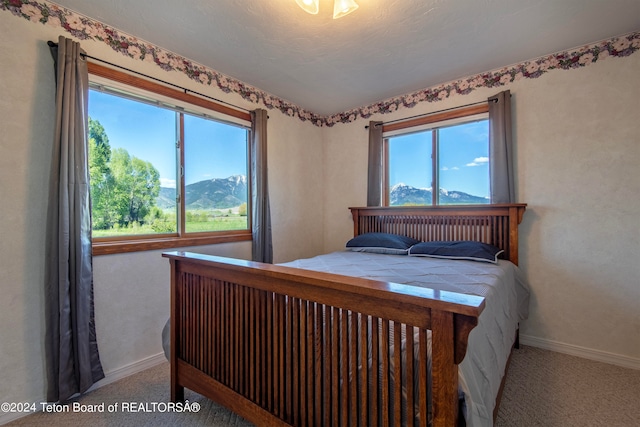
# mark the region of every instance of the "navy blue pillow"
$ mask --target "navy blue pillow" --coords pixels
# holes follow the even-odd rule
[[[411,247],[409,251],[409,256],[419,256],[450,259],[459,259],[494,263],[498,263],[498,256],[504,252],[504,251],[492,245],[480,242],[472,241],[433,241],[429,242],[422,242]]]
[[[346,250],[355,251],[377,253],[383,254],[406,255],[411,246],[419,242],[419,240],[410,237],[387,233],[366,233],[355,237],[347,242],[346,246]]]

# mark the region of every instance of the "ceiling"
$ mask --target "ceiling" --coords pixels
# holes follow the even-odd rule
[[[337,21],[332,19],[333,0],[320,0],[320,14],[309,15],[298,7],[294,0],[156,0],[150,1],[108,0],[54,0],[57,4],[73,10],[293,103],[313,113],[326,116],[446,82],[635,31],[640,30],[640,0],[356,0],[361,8]]]

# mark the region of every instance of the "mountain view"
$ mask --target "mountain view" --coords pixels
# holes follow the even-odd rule
[[[247,178],[241,174],[225,178],[218,178],[196,182],[185,187],[187,204],[187,209],[225,209],[239,206],[247,201]],[[392,187],[390,193],[390,205],[418,205],[431,204],[432,193],[431,189],[413,187],[400,182]],[[472,195],[459,191],[448,191],[440,188],[440,204],[480,204],[489,203],[489,199]],[[162,209],[175,209],[175,188],[161,187],[157,202],[157,206]]]
[[[247,202],[247,180],[245,175],[236,175],[226,178],[215,178],[210,180],[206,180],[186,185],[185,190],[187,204],[186,209],[223,209],[236,207]],[[173,188],[161,187],[159,195],[157,199],[157,206],[162,209],[174,209],[176,204],[175,199],[176,190]]]
[[[390,205],[418,205],[431,204],[432,198],[432,193],[431,189],[423,188],[418,188],[407,185],[402,182],[393,186],[390,191]],[[459,191],[449,191],[440,188],[440,204],[484,204],[489,203],[489,199],[483,197],[475,196]]]

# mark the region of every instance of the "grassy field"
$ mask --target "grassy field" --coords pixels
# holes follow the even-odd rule
[[[247,216],[225,216],[223,217],[216,217],[207,221],[198,221],[186,222],[186,230],[188,233],[236,230],[242,230],[247,228]],[[136,224],[126,228],[114,228],[107,230],[93,230],[93,238],[105,237],[126,236],[152,234],[163,234],[157,232],[149,225],[140,225]]]

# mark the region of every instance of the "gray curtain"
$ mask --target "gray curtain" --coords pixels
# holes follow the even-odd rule
[[[369,126],[368,168],[367,197],[367,206],[382,206],[382,185],[383,181],[382,177],[383,169],[383,150],[382,121],[370,121]]]
[[[510,91],[506,90],[488,99],[489,105],[489,139],[490,171],[490,193],[491,203],[512,203],[516,201],[515,194],[513,156],[511,114],[511,100]]]
[[[272,235],[269,200],[268,181],[267,154],[267,112],[263,109],[257,109],[251,112],[252,128],[250,146],[251,166],[252,210],[252,260],[268,263],[273,263]]]
[[[45,259],[45,304],[46,328],[45,345],[47,380],[47,402],[63,402],[75,394],[84,392],[104,376],[98,352],[94,320],[91,227],[88,168],[87,125],[88,71],[79,43],[60,37],[57,46],[51,46],[51,52],[54,58],[56,78],[55,130],[50,182]]]

